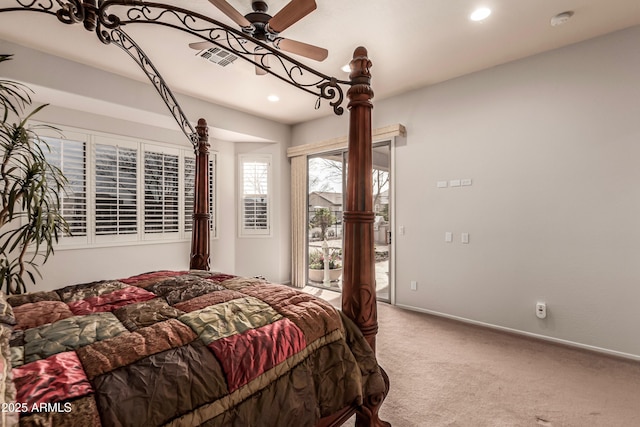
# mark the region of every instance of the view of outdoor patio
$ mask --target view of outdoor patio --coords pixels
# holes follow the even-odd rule
[[[308,227],[308,284],[314,286],[340,291],[342,284],[342,220],[346,163],[346,153],[342,152],[309,158]],[[378,168],[374,163],[373,180],[373,191],[375,219],[374,230],[376,261],[376,291],[379,299],[389,301],[390,228],[389,223],[389,176],[388,165]]]

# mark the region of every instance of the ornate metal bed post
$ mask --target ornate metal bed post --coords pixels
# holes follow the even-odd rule
[[[192,242],[190,258],[190,269],[203,270],[209,270],[210,266],[210,227],[209,204],[209,181],[208,177],[209,157],[208,127],[206,120],[201,118],[196,128],[199,140],[195,150],[196,157],[195,168],[194,203],[192,233]]]

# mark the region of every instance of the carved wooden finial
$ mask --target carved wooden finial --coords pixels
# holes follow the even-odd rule
[[[208,126],[206,121],[204,118],[200,118],[196,127],[196,131],[198,135],[198,142],[195,148],[196,154],[199,152],[208,154],[210,145],[209,142]]]
[[[200,140],[208,140],[209,136],[208,131],[208,126],[206,121],[204,118],[200,118],[197,123],[196,130],[199,136]]]
[[[374,95],[371,85],[371,79],[370,68],[372,64],[368,57],[368,53],[366,48],[361,46],[355,49],[352,60],[350,64],[351,71],[349,75],[351,86],[347,92],[350,102],[347,108],[351,108],[357,104],[363,104],[372,107],[371,100]]]
[[[360,83],[359,81],[355,82],[356,78],[359,80],[363,78],[367,80],[361,82],[363,83],[369,84],[371,76],[369,70],[372,64],[368,57],[368,53],[365,47],[359,46],[361,47],[356,48],[354,52],[352,62],[351,60],[350,65],[351,71],[349,77],[352,82],[356,83]]]

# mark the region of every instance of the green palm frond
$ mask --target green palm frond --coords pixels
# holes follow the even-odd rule
[[[30,89],[20,83],[7,80],[0,80],[0,104],[2,121],[0,125],[0,198],[2,202],[0,213],[0,286],[8,293],[26,293],[25,275],[35,285],[36,276],[42,277],[38,269],[54,252],[54,247],[60,236],[68,231],[68,226],[60,211],[62,195],[67,181],[61,170],[47,162],[46,154],[50,149],[44,140],[40,139],[37,132],[44,126],[30,126],[28,121],[46,105],[39,106],[24,116],[24,110],[31,105]],[[0,55],[0,63],[11,59],[11,55]],[[9,117],[17,117],[17,122],[9,123]]]

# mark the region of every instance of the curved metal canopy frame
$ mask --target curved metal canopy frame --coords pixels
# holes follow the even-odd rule
[[[317,97],[315,108],[319,108],[322,99],[328,100],[335,114],[339,115],[343,114],[344,91],[341,85],[351,85],[351,81],[341,80],[321,73],[284,54],[279,50],[220,22],[195,12],[168,4],[130,0],[15,0],[17,6],[0,8],[0,13],[14,11],[29,11],[55,15],[60,22],[67,24],[83,24],[88,31],[95,31],[99,40],[106,44],[115,44],[126,52],[141,68],[163,100],[181,129],[193,145],[197,146],[199,139],[198,135],[180,107],[172,92],[150,59],[141,48],[123,29],[126,25],[141,24],[153,24],[165,26],[186,32],[212,44],[234,53],[244,60],[291,85]]]

